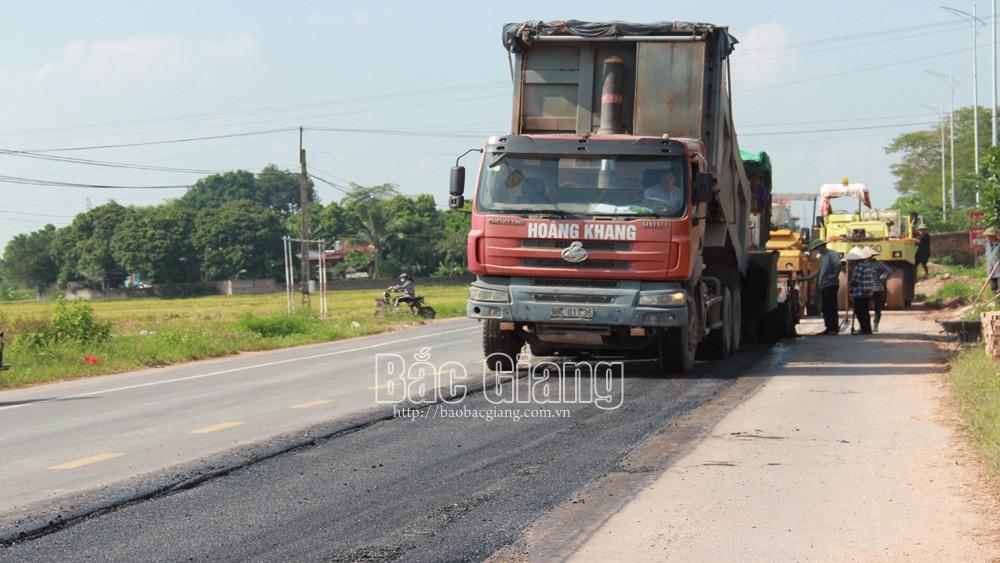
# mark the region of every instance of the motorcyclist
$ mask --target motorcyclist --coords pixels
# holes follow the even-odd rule
[[[401,273],[398,278],[400,283],[389,288],[389,291],[405,294],[395,298],[393,307],[398,309],[401,303],[412,304],[416,297],[415,284],[411,276],[406,273]]]

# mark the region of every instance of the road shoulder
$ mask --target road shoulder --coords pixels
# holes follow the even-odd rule
[[[638,449],[654,456],[648,467],[669,464],[638,491],[617,491],[630,497],[627,502],[607,496],[616,492],[596,483],[572,502],[534,524],[512,554],[524,559],[665,561],[736,560],[992,561],[1000,557],[1000,532],[995,492],[982,480],[981,467],[961,433],[946,382],[946,355],[936,340],[937,326],[916,311],[892,314],[883,320],[883,332],[872,337],[805,337],[793,343],[785,360],[766,372],[767,381],[744,401],[725,414],[692,449],[677,455],[678,444],[664,431]],[[598,516],[610,506],[615,510],[582,541],[563,542],[561,552],[552,551],[552,533],[542,528],[560,512],[585,511]],[[802,327],[803,334],[819,330],[811,325]]]

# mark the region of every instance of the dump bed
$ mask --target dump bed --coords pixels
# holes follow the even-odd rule
[[[591,135],[608,133],[601,126],[602,102],[609,102],[601,87],[608,78],[608,62],[620,62],[624,68],[621,97],[621,130],[614,133],[633,136],[666,137],[704,143],[704,156],[718,184],[718,199],[706,228],[706,263],[714,251],[734,254],[741,270],[745,267],[748,250],[764,241],[749,241],[750,188],[739,150],[731,115],[728,57],[737,42],[724,27],[698,23],[664,22],[644,25],[621,22],[570,22],[530,22],[505,25],[502,39],[512,58],[513,91],[512,134],[517,135]]]

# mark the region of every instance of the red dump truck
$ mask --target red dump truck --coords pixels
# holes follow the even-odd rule
[[[771,187],[749,177],[740,156],[730,104],[729,57],[736,43],[725,27],[698,23],[635,24],[565,21],[509,24],[503,28],[503,42],[510,55],[514,90],[511,133],[491,137],[483,147],[472,199],[472,226],[468,238],[468,269],[478,277],[469,290],[468,315],[482,321],[484,351],[490,369],[508,371],[526,343],[534,355],[592,355],[655,358],[666,373],[689,371],[698,353],[721,359],[739,348],[745,337],[771,338],[776,298],[776,253],[765,251],[769,208],[761,208]],[[451,207],[464,207],[465,169],[457,164],[451,171]]]

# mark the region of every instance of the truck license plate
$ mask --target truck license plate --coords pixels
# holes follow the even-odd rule
[[[553,306],[551,308],[550,315],[553,319],[558,318],[587,319],[592,319],[594,314],[594,309],[589,307],[573,307]]]

